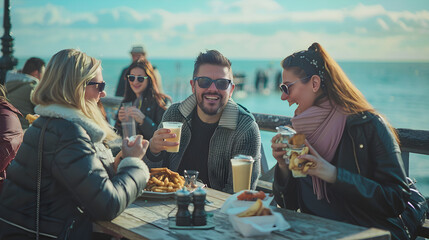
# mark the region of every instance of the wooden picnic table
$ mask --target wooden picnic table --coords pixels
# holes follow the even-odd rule
[[[220,211],[221,206],[230,195],[213,189],[206,188],[207,194],[207,199],[210,203],[206,205],[205,210],[211,215],[215,228],[207,230],[178,230],[169,228],[169,217],[174,217],[177,211],[175,197],[163,198],[149,198],[141,197],[132,204],[119,216],[111,221],[101,221],[96,223],[129,239],[211,239],[215,240],[222,239],[243,239],[242,235],[234,230],[228,219],[228,216]],[[280,208],[273,208],[274,211],[282,213],[287,222],[291,225],[290,229],[283,231],[274,231],[270,235],[263,237],[255,237],[249,239],[341,239],[390,239],[390,232],[383,230],[372,228],[367,228],[331,220],[289,210]]]

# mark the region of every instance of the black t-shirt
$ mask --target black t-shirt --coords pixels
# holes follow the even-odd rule
[[[183,156],[178,170],[179,174],[183,175],[183,170],[195,170],[199,171],[198,179],[202,180],[206,184],[210,187],[210,184],[208,176],[208,158],[209,146],[210,140],[219,122],[210,124],[203,122],[198,116],[196,110],[194,110],[193,114],[191,130],[191,139],[189,144]]]

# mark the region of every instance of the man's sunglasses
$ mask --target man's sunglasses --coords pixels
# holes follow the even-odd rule
[[[287,84],[281,83],[279,87],[283,93],[284,92],[287,96],[288,95],[290,94],[289,89],[292,85],[299,81],[305,80],[306,79],[310,77],[311,76],[307,76],[307,77],[300,79],[297,80],[291,83],[286,85]]]
[[[128,75],[127,77],[129,81],[134,82],[135,79],[137,78],[137,80],[141,83],[145,81],[143,80],[150,78],[147,76],[142,76]]]
[[[208,88],[214,83],[217,89],[220,90],[225,90],[228,88],[232,81],[228,79],[224,79],[222,78],[214,80],[208,77],[195,77],[193,80],[197,82],[199,87],[202,88]]]
[[[86,85],[88,86],[91,85],[95,85],[95,86],[98,90],[99,92],[103,92],[105,88],[106,83],[104,81],[102,82],[90,82]]]

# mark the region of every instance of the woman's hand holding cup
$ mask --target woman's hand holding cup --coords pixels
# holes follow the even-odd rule
[[[272,138],[271,143],[273,157],[276,159],[280,168],[288,168],[288,166],[285,161],[284,156],[286,153],[286,151],[284,150],[287,146],[287,144],[280,142],[282,141],[277,141],[282,137],[281,134],[277,134]]]
[[[122,154],[124,158],[127,157],[136,157],[141,159],[145,156],[149,143],[147,140],[143,139],[143,135],[137,135],[137,136],[134,141],[131,142],[128,138],[123,139],[122,146]]]

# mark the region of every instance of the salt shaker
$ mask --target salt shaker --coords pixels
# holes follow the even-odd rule
[[[178,210],[176,214],[176,225],[179,226],[190,226],[191,224],[191,215],[188,209],[188,207],[191,201],[191,193],[184,188],[183,189],[176,191],[176,196],[178,208]]]
[[[207,215],[205,210],[205,206],[206,192],[200,187],[198,187],[193,193],[193,202],[194,208],[192,216],[192,222],[194,226],[202,226],[206,225],[206,217]]]

